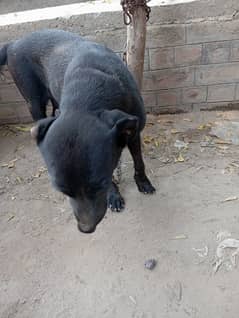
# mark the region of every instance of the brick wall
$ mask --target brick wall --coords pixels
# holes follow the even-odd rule
[[[152,43],[148,43],[147,50],[148,59],[144,77],[143,93],[147,105],[151,111],[160,112],[173,110],[178,111],[186,111],[230,107],[235,107],[239,100],[239,19],[230,19],[222,21],[203,21],[167,26],[169,33],[173,34],[173,29],[176,28],[178,32],[177,36],[173,41],[166,43],[160,47],[155,47]],[[166,26],[158,26],[161,30]]]
[[[147,30],[147,39],[145,57],[143,89],[143,96],[148,111],[159,113],[166,112],[195,111],[199,110],[229,107],[237,108],[239,101],[239,0],[199,0],[194,2],[169,6],[153,7]],[[66,19],[61,19],[3,27],[0,27],[0,42],[5,42],[37,29],[49,27],[56,27],[77,32],[93,40],[104,43],[118,53],[122,55],[126,40],[126,30],[122,22],[122,16],[121,12],[83,15]],[[17,122],[29,121],[29,114],[25,103],[12,82],[10,75],[5,70],[0,82],[0,122]]]

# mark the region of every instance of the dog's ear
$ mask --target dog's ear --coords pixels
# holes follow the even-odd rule
[[[116,123],[114,128],[118,137],[120,137],[131,138],[135,136],[138,130],[138,118],[134,116],[129,116],[129,115],[124,118],[119,119]]]
[[[123,148],[127,144],[129,140],[133,139],[137,133],[139,128],[138,129],[139,125],[138,118],[134,116],[127,115],[125,118],[122,118],[118,120],[112,130],[114,135],[115,135],[116,141],[118,145],[119,146]]]
[[[125,144],[129,138],[133,138],[137,132],[139,128],[139,122],[138,117],[131,115],[128,114],[122,111],[118,110],[114,109],[116,110],[106,110],[101,113],[100,117],[108,126],[111,130],[111,134],[112,132],[116,137],[120,144],[125,145]]]
[[[52,124],[55,121],[56,117],[49,117],[38,121],[36,125],[37,126],[32,127],[30,132],[32,137],[36,140],[37,144],[41,143],[45,136],[49,128]]]

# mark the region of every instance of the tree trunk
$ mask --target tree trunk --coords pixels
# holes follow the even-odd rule
[[[129,69],[133,75],[138,85],[139,90],[141,90],[142,86],[143,73],[144,65],[145,45],[146,37],[146,13],[144,7],[140,6],[135,8],[134,12],[132,15],[132,23],[127,26],[127,64]]]

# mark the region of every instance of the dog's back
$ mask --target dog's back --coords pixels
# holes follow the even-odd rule
[[[142,99],[132,76],[118,56],[105,46],[85,40],[84,38],[76,34],[60,30],[50,29],[35,32],[27,36],[12,43],[4,49],[2,61],[8,64],[9,69],[16,83],[26,100],[29,99],[23,89],[19,79],[24,77],[29,79],[29,69],[31,69],[31,79],[39,82],[38,84],[42,87],[41,94],[47,95],[45,99],[49,98],[60,105],[63,88],[65,83],[75,75],[74,82],[78,82],[79,89],[74,91],[74,94],[79,94],[81,83],[86,77],[90,78],[92,83],[97,77],[98,82],[96,86],[100,86],[100,73],[104,82],[111,76],[112,84],[116,84],[114,89],[107,85],[105,87],[109,95],[109,100],[115,97],[114,103],[111,103],[108,108],[118,108],[131,114],[141,118],[141,126],[143,127],[145,119],[144,109]],[[85,92],[83,86],[83,94],[90,94],[93,92]],[[44,87],[46,91],[43,93]]]

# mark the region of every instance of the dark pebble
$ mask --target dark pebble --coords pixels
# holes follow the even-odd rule
[[[145,268],[149,270],[153,270],[155,267],[157,263],[158,262],[154,259],[150,259],[144,262],[146,263],[144,264]]]

